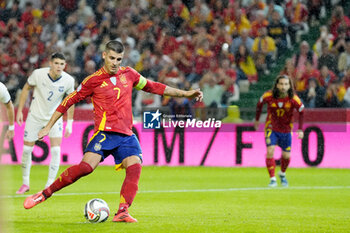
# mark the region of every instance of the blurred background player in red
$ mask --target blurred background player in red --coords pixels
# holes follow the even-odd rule
[[[299,140],[303,138],[303,132],[302,128],[303,118],[303,112],[304,106],[300,99],[294,92],[292,81],[290,77],[286,75],[279,75],[276,79],[272,90],[265,92],[258,102],[256,109],[256,119],[254,125],[255,129],[257,130],[259,126],[259,119],[262,112],[262,108],[265,103],[267,104],[267,117],[265,127],[265,140],[267,148],[266,161],[266,165],[269,173],[270,179],[269,187],[276,187],[277,183],[275,175],[275,161],[273,157],[275,148],[277,144],[282,150],[281,167],[281,171],[278,173],[281,180],[281,185],[287,188],[288,184],[285,173],[290,161],[291,142],[292,133],[293,113],[295,108],[299,113],[299,127],[297,131]]]
[[[138,139],[132,131],[132,106],[131,97],[133,88],[160,95],[165,95],[175,97],[195,98],[201,102],[203,94],[199,89],[189,91],[185,91],[167,86],[161,83],[148,80],[132,68],[120,66],[124,55],[124,47],[122,43],[118,41],[108,41],[102,56],[104,60],[104,66],[93,74],[87,77],[75,91],[65,98],[51,118],[48,124],[40,131],[38,135],[40,139],[47,135],[53,125],[68,109],[72,105],[88,97],[91,97],[94,107],[95,132],[84,152],[84,156],[80,164],[72,166],[65,170],[54,183],[44,190],[26,198],[24,202],[24,208],[29,209],[49,198],[53,193],[75,182],[80,178],[89,174],[107,157],[112,154],[114,158],[116,170],[126,168],[126,175],[120,193],[120,201],[119,208],[113,219],[114,222],[136,222],[138,221],[129,215],[128,210],[133,201],[138,189],[138,184],[141,172],[142,152]],[[153,115],[156,119],[158,116]]]

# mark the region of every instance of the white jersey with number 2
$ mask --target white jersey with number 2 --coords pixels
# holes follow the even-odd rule
[[[29,77],[27,81],[30,86],[34,86],[33,98],[30,106],[29,113],[35,117],[36,119],[48,121],[59,105],[62,101],[65,95],[67,95],[74,91],[74,85],[75,81],[73,77],[67,73],[63,71],[61,77],[55,80],[50,77],[49,72],[50,68],[48,67],[34,70],[32,74]]]

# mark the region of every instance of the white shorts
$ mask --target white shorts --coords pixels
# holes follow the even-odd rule
[[[38,134],[41,129],[45,127],[48,121],[39,120],[34,117],[29,113],[27,117],[26,124],[25,122],[24,140],[30,142],[34,142],[38,140]],[[61,117],[54,125],[51,129],[49,133],[49,137],[52,138],[62,138],[63,128],[63,122]]]

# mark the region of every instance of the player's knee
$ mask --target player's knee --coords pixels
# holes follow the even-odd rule
[[[122,161],[122,164],[124,168],[127,168],[135,164],[141,164],[141,160],[140,157],[139,157],[135,155],[131,156],[130,156],[126,158]]]

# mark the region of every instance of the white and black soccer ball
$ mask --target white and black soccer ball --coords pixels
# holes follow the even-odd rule
[[[110,211],[108,205],[104,200],[97,198],[89,200],[87,203],[86,203],[84,211],[84,215],[87,220],[92,223],[98,223],[103,222],[107,220],[110,214]]]

